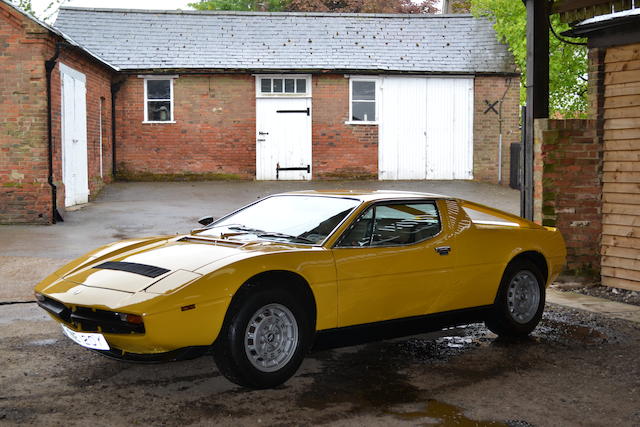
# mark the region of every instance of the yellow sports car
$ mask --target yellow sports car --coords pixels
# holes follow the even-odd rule
[[[459,324],[482,321],[497,335],[518,336],[529,334],[542,317],[546,287],[563,268],[566,251],[560,231],[482,205],[435,194],[377,191],[304,191],[269,196],[215,221],[210,216],[199,220],[203,227],[188,234],[125,240],[92,251],[44,279],[34,290],[38,304],[62,325],[63,332],[76,343],[110,357],[128,360],[159,360],[191,357],[212,347],[218,370],[234,383],[253,388],[266,388],[282,384],[296,372],[303,358],[318,339],[334,336],[365,338],[409,335]]]

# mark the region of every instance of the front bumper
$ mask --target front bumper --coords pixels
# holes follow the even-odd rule
[[[63,322],[77,331],[88,332],[96,332],[118,334],[145,334],[145,328],[143,323],[134,324],[121,320],[118,312],[77,306],[73,311],[65,305],[49,297],[42,295],[40,300],[37,301],[38,305],[46,311],[56,319]]]
[[[210,346],[216,339],[221,328],[230,298],[226,298],[202,303],[191,304],[193,308],[186,311],[181,310],[182,305],[174,306],[165,310],[152,313],[144,313],[144,308],[138,309],[127,307],[126,313],[136,312],[143,313],[144,324],[130,324],[119,319],[118,309],[107,310],[90,306],[67,303],[56,298],[42,294],[38,304],[56,321],[77,332],[97,332],[102,334],[112,350],[106,352],[95,350],[106,356],[122,360],[143,361],[148,359],[175,360],[177,356],[173,354],[162,355],[192,347]]]

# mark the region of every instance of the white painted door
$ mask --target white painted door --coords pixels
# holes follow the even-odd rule
[[[473,179],[473,79],[451,78],[427,78],[427,85],[427,179],[441,180],[462,179]]]
[[[426,160],[427,116],[426,111],[427,83],[425,78],[385,77],[382,83],[382,97],[380,130],[379,161],[379,178],[384,180],[415,179],[426,179]]]
[[[379,148],[379,178],[383,180],[410,179],[473,179],[473,79],[462,78],[406,77],[387,77],[382,78],[382,87]]]
[[[89,191],[88,184],[87,132],[86,125],[86,89],[85,85],[86,79],[85,75],[60,63],[60,68],[62,88],[62,104],[61,108],[62,114],[62,178],[65,188],[65,206],[71,206],[88,202]]]
[[[312,148],[311,143],[311,98],[294,98],[275,97],[271,98],[256,98],[256,180],[311,180],[311,173]],[[282,168],[296,168],[298,169],[282,170]]]

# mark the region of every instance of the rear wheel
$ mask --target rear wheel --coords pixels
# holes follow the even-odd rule
[[[494,304],[493,312],[485,322],[488,329],[500,336],[513,337],[523,337],[533,331],[541,319],[545,302],[545,281],[538,267],[529,260],[516,260],[508,265],[504,273]]]
[[[283,290],[271,288],[262,290],[257,289],[242,297],[233,304],[214,347],[214,359],[221,373],[231,381],[242,386],[253,388],[269,388],[282,384],[295,374],[306,352],[310,334],[308,322],[301,304],[291,295]]]

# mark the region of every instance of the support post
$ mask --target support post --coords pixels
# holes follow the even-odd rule
[[[526,74],[527,102],[526,115],[524,119],[524,128],[525,134],[524,143],[522,148],[523,158],[521,197],[521,216],[528,219],[533,220],[533,199],[534,185],[533,181],[534,153],[534,120],[538,118],[548,118],[549,104],[549,32],[547,0],[524,0],[527,12],[527,27],[526,31],[527,51],[527,67]]]

